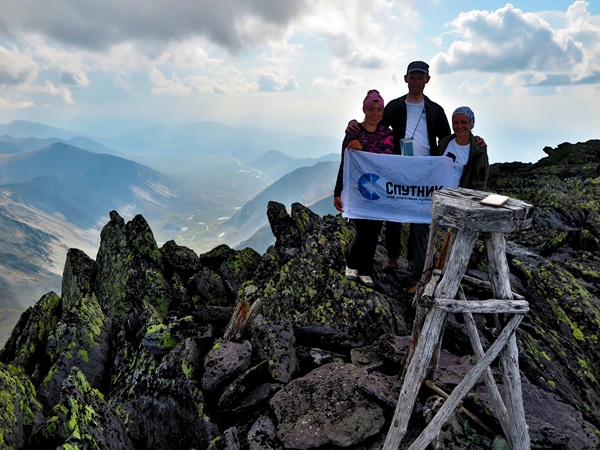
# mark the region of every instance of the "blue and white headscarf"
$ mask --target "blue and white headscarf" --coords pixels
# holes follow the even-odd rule
[[[453,112],[452,117],[457,114],[464,114],[470,121],[472,130],[474,128],[475,120],[474,113],[469,107],[465,106],[460,106],[462,107],[459,107]]]

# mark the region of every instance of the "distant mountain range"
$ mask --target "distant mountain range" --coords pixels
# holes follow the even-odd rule
[[[265,239],[248,240],[267,223],[266,204],[271,199],[289,205],[297,200],[308,205],[331,193],[339,163],[339,148],[329,153],[318,151],[319,146],[334,145],[325,138],[295,136],[289,133],[228,127],[212,123],[194,124],[176,128],[159,127],[111,136],[84,136],[80,133],[24,121],[16,121],[0,126],[0,344],[4,341],[4,332],[12,327],[22,310],[50,290],[58,291],[67,250],[76,247],[95,257],[99,231],[113,208],[127,219],[141,213],[149,222],[159,243],[172,239],[201,253],[223,243],[235,246],[246,241],[258,251],[264,250],[274,239],[268,228]],[[302,158],[296,158],[276,149],[280,145],[292,150],[306,147]],[[137,156],[153,161],[153,169],[137,161]],[[158,164],[162,157],[170,160],[168,164]]]
[[[97,233],[111,210],[116,209],[128,216],[144,212],[155,218],[161,208],[167,209],[178,200],[176,184],[158,172],[129,160],[110,155],[93,153],[57,141],[41,149],[0,155],[0,221],[1,225],[0,276],[0,311],[14,311],[15,304],[28,307],[35,298],[51,290],[59,290],[61,273],[68,248],[78,247],[94,258],[98,243]],[[30,286],[45,288],[45,292],[33,292]]]
[[[103,146],[101,152],[123,156],[164,172],[182,173],[194,169],[209,168],[222,162],[224,158],[234,158],[246,165],[272,149],[297,159],[316,158],[332,153],[339,154],[343,131],[334,134],[340,138],[316,135],[304,135],[284,131],[245,127],[233,127],[214,122],[199,122],[177,126],[158,125],[150,127],[120,131],[106,130],[89,133],[59,129],[33,122],[19,120],[0,125],[0,136],[9,136],[15,138],[59,139],[66,141],[85,138],[91,141],[80,147],[88,150],[97,151],[91,147],[97,144]],[[66,142],[76,146],[75,142]]]

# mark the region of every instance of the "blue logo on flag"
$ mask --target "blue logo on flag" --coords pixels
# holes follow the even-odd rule
[[[381,197],[377,193],[372,190],[374,184],[381,178],[377,175],[372,173],[365,173],[359,178],[358,183],[358,187],[359,191],[363,197],[369,200],[377,200]]]

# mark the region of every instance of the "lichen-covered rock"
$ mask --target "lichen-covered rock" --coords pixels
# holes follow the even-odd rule
[[[277,438],[276,427],[272,420],[267,416],[260,416],[252,425],[248,432],[247,441],[249,450],[276,450],[281,449],[281,445]]]
[[[227,429],[223,434],[210,443],[208,450],[237,450],[241,449],[240,444],[238,437],[237,429],[232,427]]]
[[[218,272],[206,267],[204,267],[190,279],[195,287],[195,291],[192,291],[192,296],[196,291],[199,297],[198,302],[203,304],[215,306],[232,306],[234,302],[228,293],[222,277]]]
[[[103,309],[114,323],[119,323],[134,308],[140,308],[145,303],[152,306],[162,317],[166,316],[172,299],[170,287],[163,274],[164,267],[161,255],[152,232],[145,219],[139,215],[126,224],[116,211],[110,211],[110,221],[101,231],[101,241],[96,260],[96,296]]]
[[[282,383],[276,383],[271,377],[269,373],[269,361],[264,360],[246,371],[225,388],[218,401],[218,410],[220,415],[236,415],[245,414],[259,410],[261,404],[269,399],[276,391],[282,387]]]
[[[203,266],[208,267],[215,271],[229,258],[237,252],[226,244],[220,244],[211,250],[203,254],[199,255],[199,260]]]
[[[10,337],[0,352],[0,361],[21,367],[32,379],[33,385],[38,385],[46,375],[49,367],[49,362],[46,349],[46,345],[50,335],[54,332],[61,315],[62,307],[62,300],[55,292],[48,292],[35,305],[27,309],[21,316]]]
[[[571,405],[586,405],[582,412],[593,421],[600,421],[600,379],[597,371],[593,369],[598,363],[597,356],[600,349],[598,330],[600,323],[600,300],[589,292],[580,281],[561,265],[535,255],[527,256],[523,254],[511,258],[511,264],[515,273],[522,278],[529,293],[530,310],[521,328],[518,332],[522,363],[526,367],[529,380],[547,391],[561,395]],[[578,380],[576,384],[572,383],[573,378]]]
[[[60,320],[56,325],[54,332],[49,335],[46,344],[46,351],[49,362],[48,372],[39,388],[39,397],[46,408],[52,408],[58,400],[63,382],[71,373],[72,367],[77,367],[85,376],[92,387],[98,387],[105,381],[110,357],[110,339],[111,323],[104,313],[95,296],[93,283],[95,278],[94,261],[78,250],[72,250],[68,253],[63,276],[62,297],[62,312]]]
[[[591,450],[597,449],[600,444],[600,438],[596,427],[584,419],[584,415],[571,406],[561,400],[555,395],[526,382],[522,386],[523,400],[532,448],[557,448]],[[482,385],[475,392],[478,398],[489,408],[491,407],[490,395]]]
[[[296,352],[294,331],[291,322],[287,321],[266,323],[262,316],[258,316],[253,323],[252,331],[253,341],[253,346],[258,357],[268,362],[268,369],[271,376],[274,380],[288,383],[292,380],[293,376],[298,370],[298,362]]]
[[[41,404],[36,400],[35,389],[29,377],[25,375],[22,368],[0,363],[0,448],[7,449],[17,449],[25,447],[34,430],[43,418]]]
[[[240,343],[224,341],[217,341],[213,347],[205,358],[204,363],[205,372],[202,378],[202,388],[209,392],[215,391],[226,383],[231,381],[249,368],[251,363],[252,349],[250,342],[246,341]]]
[[[195,252],[188,247],[177,245],[175,241],[171,240],[165,243],[160,249],[165,269],[165,274],[178,273],[182,279],[188,279],[201,268],[202,265],[198,256]]]
[[[252,278],[261,261],[261,254],[250,248],[245,248],[239,251],[235,251],[219,266],[219,271],[223,278],[227,290],[231,298],[235,299],[242,284]]]
[[[380,432],[385,422],[382,408],[368,400],[358,388],[358,379],[365,374],[362,370],[351,364],[333,363],[324,366],[299,379],[294,380],[271,398],[271,405],[277,418],[277,434],[285,448],[306,449],[322,446],[330,446],[351,447]]]
[[[263,293],[263,309],[265,317],[270,321],[290,320],[297,327],[316,324],[333,324],[346,325],[353,328],[355,335],[363,337],[367,342],[371,342],[383,333],[397,333],[396,317],[390,299],[376,291],[346,279],[331,267],[323,266],[313,259],[303,255],[292,260],[282,268],[278,276],[272,279]]]
[[[102,394],[98,390],[91,387],[84,374],[74,366],[69,376],[64,379],[61,389],[59,402],[53,407],[44,423],[36,430],[32,440],[32,448],[57,448],[61,446],[68,448],[94,448],[112,450],[126,450],[135,448],[127,434],[124,424],[117,415],[106,403]]]
[[[197,324],[191,316],[168,315],[165,319],[150,304],[143,304],[141,311],[127,317],[127,322],[133,322],[129,331],[123,329],[115,338],[115,351],[108,398],[109,405],[127,425],[128,434],[137,448],[176,449],[183,448],[206,448],[211,440],[218,435],[216,428],[205,414],[204,396],[199,379],[203,370],[201,365],[203,350],[200,346],[205,340],[205,329]]]
[[[283,264],[301,253],[299,248],[301,244],[300,237],[300,232],[287,212],[284,205],[272,201],[268,203],[267,212],[267,216],[273,233],[276,239],[275,249],[279,260]]]

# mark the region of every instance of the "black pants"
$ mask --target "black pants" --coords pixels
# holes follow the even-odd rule
[[[404,224],[396,222],[386,222],[385,243],[388,258],[395,260],[400,256],[400,243],[402,227],[405,225],[410,225],[409,233],[408,250],[407,260],[412,264],[412,273],[417,279],[421,276],[424,266],[427,249],[429,229],[429,224],[418,224],[412,223],[408,224]]]
[[[346,263],[349,268],[356,269],[360,275],[365,275],[372,276],[374,258],[379,236],[383,223],[382,221],[359,219],[352,219],[356,232],[355,236],[349,245],[346,256]]]

